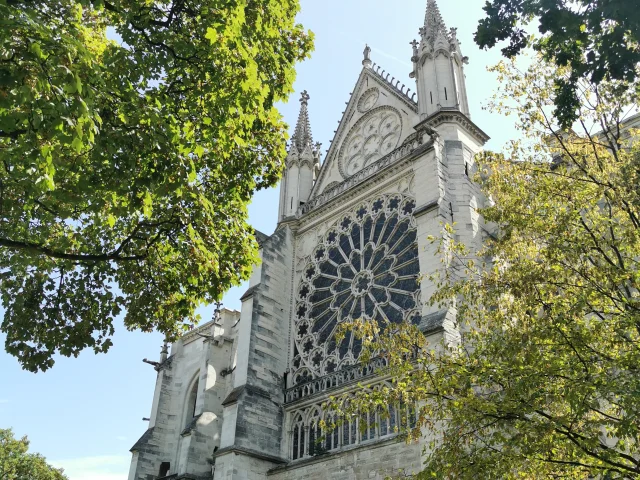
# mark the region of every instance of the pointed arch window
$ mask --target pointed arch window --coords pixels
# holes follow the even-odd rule
[[[186,403],[185,426],[187,426],[193,419],[196,415],[196,408],[198,396],[199,386],[199,372],[195,377],[188,392],[186,399]]]
[[[310,457],[321,453],[322,436],[321,432],[320,421],[320,415],[317,409],[312,414],[310,418],[309,425],[309,446],[308,450]]]
[[[295,460],[303,457],[305,452],[304,450],[305,440],[305,423],[302,414],[298,413],[294,418],[293,426],[292,439],[292,459]]]
[[[326,451],[329,451],[337,449],[340,447],[339,438],[340,429],[338,425],[336,425],[337,421],[337,416],[333,414],[325,415],[325,421],[327,425],[327,429],[324,433],[324,447]]]

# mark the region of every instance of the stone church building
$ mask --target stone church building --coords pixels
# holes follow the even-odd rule
[[[351,335],[337,342],[336,329],[344,320],[362,318],[418,324],[431,340],[455,334],[453,312],[431,308],[426,302],[435,287],[418,278],[439,268],[440,260],[427,236],[441,234],[443,221],[457,223],[459,240],[473,246],[482,243],[484,231],[475,209],[482,198],[470,178],[474,156],[489,138],[470,118],[464,72],[465,58],[454,30],[446,28],[435,1],[428,0],[419,42],[412,42],[412,64],[418,93],[412,93],[370,60],[370,48],[365,49],[362,69],[335,136],[323,162],[312,138],[306,91],[302,94],[300,114],[292,137],[281,187],[278,227],[271,236],[257,233],[262,261],[253,272],[249,288],[242,297],[241,311],[217,310],[214,320],[186,334],[154,363],[158,373],[148,429],[133,447],[129,480],[174,479],[222,480],[383,479],[388,475],[408,475],[421,469],[423,443],[409,444],[399,440],[396,426],[412,422],[412,406],[390,405],[388,417],[372,413],[348,420],[331,432],[323,432],[318,422],[327,414],[322,407],[329,395],[350,392],[362,385],[374,388],[386,379],[376,376],[376,365],[359,365],[360,346]]]

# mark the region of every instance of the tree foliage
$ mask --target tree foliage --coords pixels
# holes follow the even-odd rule
[[[85,347],[102,353],[110,347],[114,317],[125,311],[126,328],[149,331],[155,328],[171,337],[196,320],[196,307],[219,298],[226,289],[246,278],[257,259],[257,245],[247,219],[247,205],[255,190],[273,186],[280,176],[285,150],[285,126],[274,105],[291,93],[295,63],[305,58],[312,46],[312,37],[293,21],[299,8],[298,0],[72,0],[32,1],[0,0],[0,283],[5,314],[1,329],[7,334],[6,349],[31,371],[51,367],[54,352],[74,357]],[[123,42],[109,40],[118,34]]]
[[[580,105],[579,81],[584,77],[597,84],[604,80],[632,82],[638,77],[638,65],[640,61],[640,11],[636,2],[628,0],[580,0],[569,2],[562,0],[488,0],[485,5],[486,17],[481,20],[475,35],[475,41],[481,48],[493,48],[499,41],[509,40],[508,45],[502,49],[503,56],[510,58],[522,52],[525,47],[532,44],[548,61],[553,61],[560,66],[570,66],[570,76],[556,78],[555,113],[563,127],[570,127],[577,118]],[[535,20],[539,22],[540,38],[531,39],[524,28]]]
[[[32,453],[28,453],[29,442],[26,436],[21,439],[15,439],[13,432],[9,429],[0,429],[0,480],[68,480],[61,470],[53,467],[46,463],[45,458],[38,454]]]
[[[478,159],[479,172],[476,179],[488,200],[481,212],[494,236],[479,253],[454,242],[455,226],[445,225],[441,246],[442,270],[429,278],[438,288],[430,303],[457,311],[457,328],[441,342],[429,345],[416,326],[393,326],[383,329],[363,321],[356,325],[369,357],[383,352],[388,356],[390,384],[378,392],[360,392],[350,400],[350,410],[384,409],[389,403],[416,403],[419,407],[418,427],[409,433],[414,438],[426,433],[432,440],[420,478],[478,479],[571,478],[640,479],[640,190],[640,130],[626,129],[630,108],[640,106],[634,95],[620,96],[620,85],[603,82],[597,86],[582,81],[580,117],[575,130],[559,130],[548,112],[556,100],[554,82],[561,70],[540,61],[523,73],[510,64],[496,66],[502,88],[492,107],[515,115],[524,140],[513,142],[504,154],[486,153]],[[334,408],[341,408],[341,399],[334,399]]]

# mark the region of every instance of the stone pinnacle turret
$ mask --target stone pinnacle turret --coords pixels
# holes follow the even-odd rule
[[[299,153],[302,153],[307,147],[313,151],[313,142],[307,106],[310,97],[306,90],[301,93],[300,103],[301,101],[301,107],[294,133],[292,137],[292,145],[294,145]]]

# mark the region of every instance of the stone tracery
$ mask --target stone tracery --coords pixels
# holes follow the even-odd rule
[[[337,221],[308,258],[297,291],[297,302],[295,311],[296,355],[292,364],[295,384],[303,383],[356,363],[360,354],[360,344],[349,332],[341,343],[336,342],[335,335],[339,323],[360,318],[384,322],[420,321],[418,276],[419,271],[415,221],[412,215],[416,203],[410,196],[394,194],[378,197],[371,201],[363,203]]]
[[[416,406],[411,404],[390,404],[386,409],[379,408],[374,410],[358,412],[360,414],[339,417],[333,412],[323,410],[322,406],[317,404],[296,410],[290,413],[289,452],[291,460],[297,460],[314,456],[369,442],[374,442],[391,436],[415,427],[416,423]],[[326,429],[321,427],[321,419],[327,423]],[[377,390],[383,384],[379,384],[372,388]]]
[[[401,138],[402,126],[402,119],[400,113],[394,108],[387,106],[382,106],[372,110],[355,124],[344,141],[339,154],[339,167],[341,174],[345,177],[350,177],[365,167],[391,152],[396,148]]]

